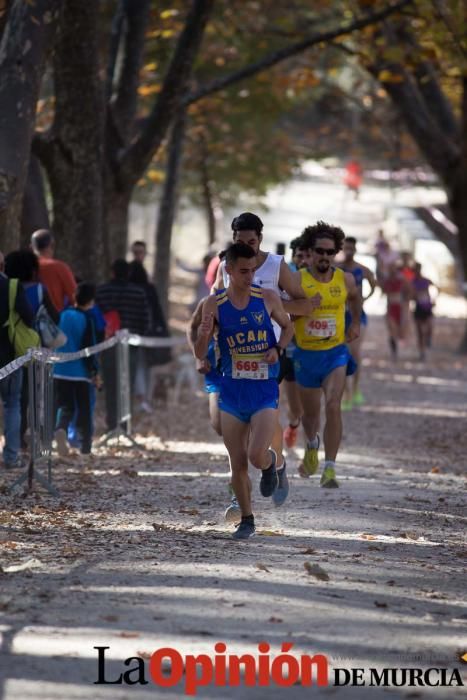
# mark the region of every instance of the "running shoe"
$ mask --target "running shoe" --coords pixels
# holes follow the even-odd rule
[[[272,499],[275,505],[276,506],[280,506],[284,503],[287,498],[289,491],[289,483],[286,471],[286,462],[284,458],[283,468],[277,470],[278,482],[277,487],[272,496]]]
[[[277,458],[276,453],[272,450],[270,450],[273,460],[271,466],[264,470],[262,472],[260,483],[260,492],[263,497],[269,497],[273,494],[277,487],[278,483],[278,475],[276,469],[276,464]]]
[[[361,391],[356,391],[353,397],[353,401],[354,405],[359,406],[363,405],[365,403],[365,399]]]
[[[69,445],[67,439],[67,434],[65,429],[60,428],[55,431],[55,437],[57,449],[58,454],[63,457],[69,455]]]
[[[353,401],[351,400],[342,400],[341,403],[341,410],[346,412],[351,410],[353,406]]]
[[[320,482],[320,486],[324,488],[338,488],[339,484],[336,478],[335,469],[330,466],[325,466],[321,478]]]
[[[287,448],[293,448],[296,444],[298,435],[298,431],[299,423],[296,427],[289,424],[285,429],[283,433],[283,439],[285,444]]]
[[[256,532],[254,523],[242,521],[236,526],[236,531],[232,534],[232,538],[237,540],[241,540],[248,539],[256,534]]]
[[[303,470],[307,476],[313,475],[317,472],[319,465],[318,449],[320,444],[319,435],[316,436],[317,446],[315,447],[310,447],[308,442],[305,451],[303,461]]]
[[[241,520],[241,510],[236,497],[232,496],[230,504],[225,511],[225,518],[226,522],[230,522],[237,523]]]

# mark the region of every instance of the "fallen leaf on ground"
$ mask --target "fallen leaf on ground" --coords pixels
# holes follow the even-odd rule
[[[181,508],[177,511],[180,513],[191,515],[199,515],[199,510],[198,510],[195,508]]]
[[[258,568],[258,569],[269,573],[270,571],[266,565],[260,562],[256,564],[256,568]]]
[[[362,538],[360,539],[371,540],[375,540],[378,538],[370,534],[364,533],[360,536]]]
[[[312,564],[309,562],[304,562],[304,567],[308,574],[315,576],[318,579],[324,581],[329,581],[330,578],[327,572],[321,567],[317,564]]]
[[[399,534],[400,537],[406,539],[417,540],[420,538],[419,537],[416,533],[410,532],[403,532]]]

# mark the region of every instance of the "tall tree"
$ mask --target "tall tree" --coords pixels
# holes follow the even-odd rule
[[[464,14],[460,2],[441,3],[419,0],[413,4],[409,15],[386,21],[381,28],[367,30],[373,40],[362,47],[361,56],[363,63],[383,86],[424,158],[436,174],[445,190],[453,219],[458,231],[457,240],[460,267],[464,280],[464,290],[467,297],[467,76],[465,71],[467,50]],[[467,352],[467,327],[461,350]]]
[[[191,71],[214,0],[191,0],[160,89],[146,118],[138,118],[137,105],[145,33],[151,4],[149,0],[119,0],[110,46],[110,59],[105,81],[102,77],[98,50],[99,4],[70,0],[65,0],[65,12],[58,52],[54,68],[56,104],[54,121],[47,134],[35,134],[34,149],[46,169],[53,194],[54,223],[66,258],[78,265],[78,272],[101,277],[110,258],[126,255],[128,209],[133,190],[161,144],[185,94]]]
[[[16,248],[20,242],[20,227],[23,196],[28,170],[31,142],[34,128],[36,107],[48,49],[52,46],[63,0],[37,0],[33,2],[14,1],[9,8],[0,42],[0,249]]]

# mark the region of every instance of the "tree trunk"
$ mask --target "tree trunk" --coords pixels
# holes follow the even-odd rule
[[[18,247],[20,242],[21,217],[23,194],[27,178],[30,150],[35,118],[36,107],[47,51],[52,44],[63,0],[38,0],[34,3],[27,3],[22,0],[15,0],[10,9],[0,44],[0,243],[0,249],[7,251]]]
[[[50,228],[49,216],[44,188],[44,182],[39,161],[32,153],[30,156],[28,177],[24,194],[23,206],[21,222],[21,247],[28,247],[30,243],[32,233],[38,229],[44,228],[46,229]]]
[[[460,258],[463,274],[463,290],[464,296],[467,300],[467,75],[463,81],[463,89],[462,108],[460,126],[460,148],[461,152],[458,166],[453,175],[454,179],[451,189],[450,205],[454,221],[458,229],[458,238]],[[459,351],[467,355],[467,322]]]
[[[207,158],[206,146],[203,139],[201,145],[202,153],[200,162],[201,182],[202,191],[208,231],[208,238],[209,246],[213,245],[216,239],[217,228],[214,207],[214,195],[212,183],[209,178],[209,172]]]
[[[131,197],[131,193],[125,192],[120,192],[111,187],[111,183],[109,183],[109,188],[106,193],[105,202],[106,232],[104,239],[104,255],[108,266],[117,258],[125,258],[127,253],[127,243],[129,212],[129,206]]]
[[[98,3],[75,0],[65,0],[65,6],[55,54],[54,66],[56,102],[54,123],[50,140],[51,157],[45,161],[53,197],[53,227],[57,242],[57,254],[71,265],[78,277],[94,282],[102,277],[104,260],[103,251],[103,184],[102,180],[104,145],[104,87],[99,74],[100,68],[98,60]]]
[[[172,129],[169,148],[165,182],[159,212],[155,240],[156,256],[154,276],[154,283],[157,288],[164,316],[168,318],[171,239],[177,201],[179,177],[186,123],[186,114],[183,109],[179,115]]]

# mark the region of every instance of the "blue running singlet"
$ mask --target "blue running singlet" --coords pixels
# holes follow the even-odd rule
[[[276,339],[270,317],[265,305],[261,288],[253,284],[251,288],[249,304],[243,309],[236,309],[228,299],[227,290],[221,290],[216,293],[219,319],[218,344],[221,357],[221,386],[219,402],[220,409],[233,415],[244,422],[248,422],[253,414],[265,408],[278,408],[278,385],[276,379],[279,372],[279,362],[267,364],[263,358],[268,349],[276,345]]]

